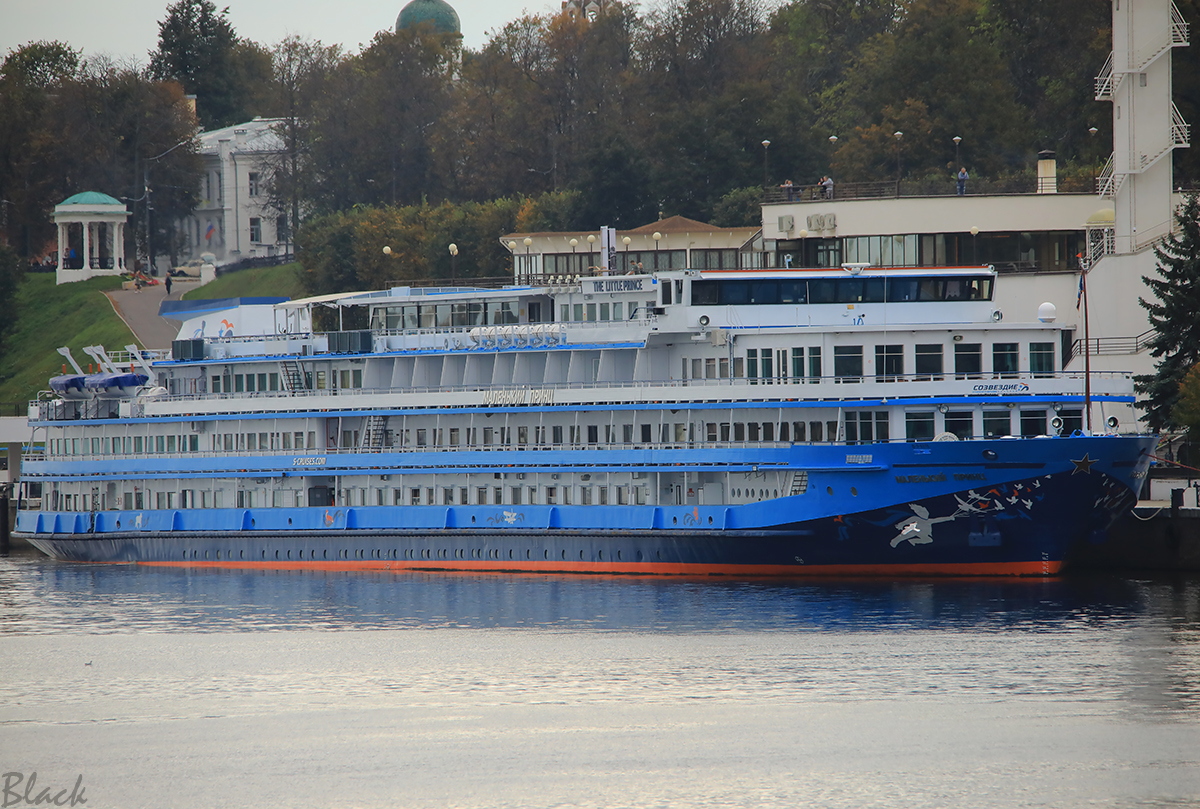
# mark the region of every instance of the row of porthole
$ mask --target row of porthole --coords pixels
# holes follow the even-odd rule
[[[744,495],[747,498],[754,498],[756,495],[756,490],[751,489],[743,490],[739,488],[733,490],[733,498],[740,498]],[[759,489],[757,495],[759,499],[767,499],[768,497],[779,498],[779,492],[777,489],[773,490]]]
[[[850,492],[852,496],[858,496],[858,492],[856,487],[851,487]],[[834,491],[832,486],[828,486],[826,491],[828,495],[833,495]]]
[[[404,559],[434,558],[434,552],[430,549],[409,549],[404,552]],[[293,550],[275,550],[275,560],[293,559]],[[371,551],[371,558],[383,559],[388,557],[385,551],[376,549]],[[471,558],[482,559],[483,549],[470,549]],[[487,549],[488,558],[499,559],[500,549]],[[449,551],[441,549],[436,552],[436,558],[449,559]],[[455,549],[454,558],[465,559],[466,549]],[[355,558],[365,559],[367,551],[355,550]],[[399,551],[393,548],[389,558],[400,559]],[[317,550],[311,550],[308,557],[311,562],[316,560]],[[299,550],[296,555],[299,560],[305,560],[305,550]],[[208,560],[212,558],[213,551],[205,550],[204,559]],[[639,549],[636,553],[636,561],[643,561],[643,553]],[[191,550],[190,558],[198,559],[199,550]],[[623,561],[623,551],[617,550],[616,561]],[[600,549],[597,553],[599,562],[604,560],[604,551]],[[215,553],[215,560],[222,560],[222,552],[218,549]],[[224,557],[228,560],[233,560],[233,551],[228,551]],[[508,553],[509,560],[515,559],[515,553],[511,548]],[[567,560],[567,550],[561,550],[561,560]],[[585,550],[579,550],[579,560],[585,560]],[[245,559],[245,551],[238,551],[238,559]],[[322,550],[322,559],[328,559],[328,550]],[[549,560],[549,550],[544,550],[543,555],[545,560]],[[526,550],[526,559],[532,559],[531,550]],[[348,551],[341,552],[341,558],[348,558]],[[189,552],[184,550],[183,557],[186,561],[189,557]],[[656,557],[661,562],[661,551],[656,551]],[[262,558],[268,558],[265,548],[262,552]]]

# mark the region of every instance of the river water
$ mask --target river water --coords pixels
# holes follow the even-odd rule
[[[88,807],[913,807],[1171,807],[1200,805],[1200,578],[1073,577],[1047,581],[740,581],[650,578],[231,571],[61,564],[24,551],[0,559],[0,776],[0,806],[25,806],[47,787],[63,801],[82,788]]]

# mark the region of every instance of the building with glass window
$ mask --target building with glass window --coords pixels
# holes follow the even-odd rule
[[[288,254],[291,250],[287,216],[271,205],[268,184],[272,170],[283,150],[283,142],[274,128],[282,119],[255,118],[251,121],[198,134],[199,152],[204,162],[204,170],[199,191],[200,202],[191,215],[178,224],[183,237],[182,260],[197,259],[211,253],[213,263],[220,265],[244,259]]]

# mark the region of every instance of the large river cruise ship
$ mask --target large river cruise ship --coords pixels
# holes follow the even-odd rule
[[[884,268],[848,265],[817,270],[665,271],[650,274],[544,278],[544,283],[493,288],[401,288],[300,300],[200,302],[188,313],[171,352],[87,350],[104,373],[65,373],[29,408],[33,442],[23,461],[17,531],[45,553],[62,560],[201,566],[732,575],[1054,575],[1074,543],[1100,540],[1111,522],[1135,502],[1156,438],[1137,434],[1130,375],[1107,372],[1085,380],[1073,325],[1059,321],[1053,304],[1030,301],[1028,311],[999,312],[993,300],[998,277],[990,267]],[[315,329],[319,309],[335,330]]]

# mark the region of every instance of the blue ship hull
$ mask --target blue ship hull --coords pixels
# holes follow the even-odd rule
[[[1107,436],[1013,440],[796,448],[796,466],[809,469],[806,493],[742,505],[632,506],[451,506],[225,509],[85,513],[22,512],[17,531],[50,556],[68,561],[240,567],[772,576],[842,575],[1053,575],[1059,573],[1073,543],[1101,539],[1109,524],[1134,505],[1156,438]]]

